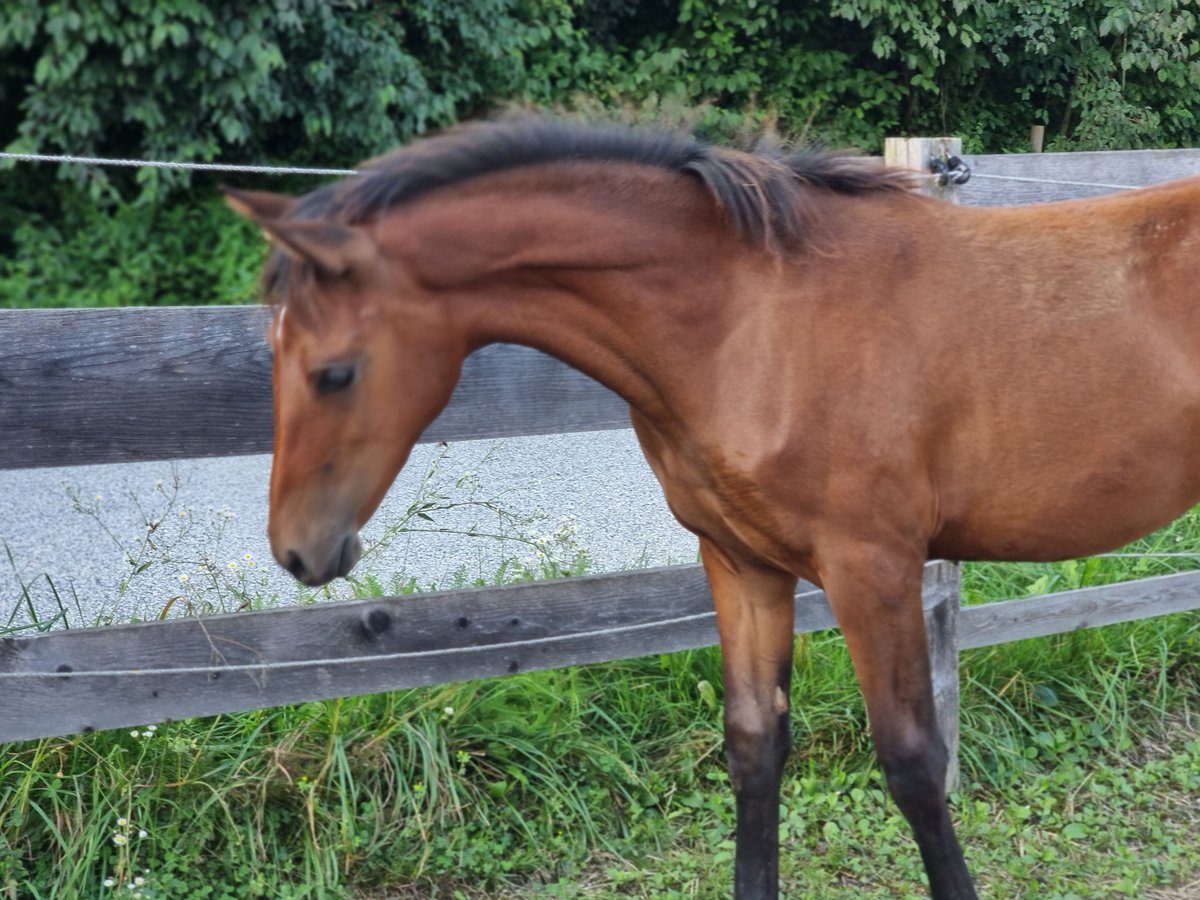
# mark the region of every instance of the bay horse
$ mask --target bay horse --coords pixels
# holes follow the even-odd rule
[[[305,585],[319,585],[349,572],[361,553],[358,536],[424,430],[446,405],[469,353],[492,342],[522,343],[555,356],[608,386],[629,403],[633,427],[675,517],[697,536],[715,604],[723,657],[727,763],[738,811],[734,893],[741,899],[777,897],[779,791],[787,752],[794,588],[799,577],[823,586],[849,648],[890,792],[911,826],[937,900],[976,897],[944,796],[947,753],[936,727],[921,596],[925,560],[1055,560],[1107,551],[1164,525],[1200,499],[1200,178],[1108,197],[1013,209],[972,210],[918,195],[912,176],[862,159],[821,153],[769,154],[722,149],[679,135],[533,119],[475,125],[425,140],[366,164],[358,175],[296,197],[228,189],[229,204],[259,225],[274,245],[264,270],[264,294],[273,305],[275,430],[268,533],[275,559]]]

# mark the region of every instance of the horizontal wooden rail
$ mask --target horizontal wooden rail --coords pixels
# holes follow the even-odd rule
[[[271,354],[265,340],[268,311],[260,307],[205,307],[201,308],[30,310],[0,310],[0,469],[268,453],[272,446]],[[525,347],[498,344],[471,355],[449,406],[422,436],[422,442],[534,435],[630,427],[627,406],[616,394],[555,359]]]
[[[1027,598],[982,604],[963,608],[959,618],[958,645],[962,650],[1154,617],[1161,615],[1200,609],[1200,572],[1186,572]]]
[[[699,566],[684,566],[546,583],[314,606],[0,639],[0,741],[41,737],[687,649],[716,643],[711,599]],[[271,449],[270,353],[264,339],[268,312],[260,307],[0,311],[0,468],[138,461],[267,452]],[[958,609],[957,568],[940,562],[927,567],[925,598],[936,689],[946,728],[956,730],[957,652],[962,649],[1200,608],[1200,572]],[[471,356],[450,405],[423,436],[424,441],[503,437],[628,427],[627,409],[621,399],[577,371],[532,350],[500,344]],[[976,175],[959,194],[965,205],[1011,205],[1108,193],[1114,185],[1140,185],[1200,173],[1200,150],[1116,153],[1028,154],[970,157]],[[804,585],[794,624],[799,633],[835,626],[822,593]]]
[[[548,582],[316,605],[0,639],[0,741],[45,737],[566,666],[608,661],[714,645],[717,641],[711,597],[700,566],[688,565]],[[957,651],[1200,608],[1200,572],[1170,575],[1025,599],[970,606],[948,617],[944,605],[958,600],[958,576],[955,564],[935,562],[926,567],[925,597],[934,662],[934,690],[947,709],[955,709]],[[797,592],[795,632],[802,633],[837,627],[823,592],[802,583]]]
[[[712,598],[700,566],[689,565],[538,583],[296,607],[0,639],[0,741],[44,737],[345,696],[678,651],[717,644]],[[836,624],[822,591],[803,583],[797,590],[796,632],[830,629]],[[926,603],[957,602],[957,570],[949,563],[933,563],[927,568]]]
[[[264,453],[271,450],[270,352],[265,341],[268,311],[257,307],[29,310],[0,310],[0,435],[0,469]],[[558,361],[526,348],[502,345],[484,349],[468,359],[461,382],[449,406],[421,438],[424,442],[547,434],[629,427],[626,405],[610,391]],[[1106,194],[1112,189],[1054,182],[1142,185],[1200,173],[1200,149],[1115,152],[981,155],[970,158],[976,176],[958,192],[963,205],[1012,205]],[[990,180],[987,175],[1027,178],[1031,181]]]
[[[1113,192],[1113,187],[1092,185],[1144,186],[1179,178],[1200,175],[1200,149],[1178,149],[1174,150],[1156,150],[1005,154],[968,156],[973,178],[959,190],[960,203],[969,206],[1010,206],[1099,196]],[[1011,178],[1031,179],[1027,181],[1007,180]]]
[[[0,740],[54,735],[433,684],[687,649],[716,643],[714,606],[701,568],[694,565],[539,583],[347,602],[74,631],[0,640],[0,681],[5,699],[0,714]],[[797,626],[803,630],[831,627],[832,618],[821,594],[808,586],[798,607]],[[174,668],[240,667],[225,671],[173,673]],[[111,676],[94,674],[114,669],[125,673]]]

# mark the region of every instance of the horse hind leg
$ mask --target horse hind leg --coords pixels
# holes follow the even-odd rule
[[[922,856],[933,900],[975,900],[976,896],[950,817],[945,788],[948,754],[937,727],[922,604],[923,559],[878,548],[862,547],[850,552],[821,556],[820,577],[845,638],[865,700],[875,749],[893,797],[911,827]]]
[[[702,557],[714,599],[721,642],[725,689],[725,732],[728,770],[736,798],[737,816],[735,871],[735,897],[739,900],[772,900],[778,896],[778,840],[780,783],[790,744],[788,717],[791,669],[795,576],[733,559],[716,546],[701,539]]]

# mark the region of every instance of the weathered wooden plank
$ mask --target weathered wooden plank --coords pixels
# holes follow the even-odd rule
[[[1113,187],[1088,187],[1081,184],[1056,184],[1051,182],[1072,182],[1109,185],[1141,186],[1200,174],[1200,149],[1112,151],[983,155],[971,155],[972,178],[963,188],[960,201],[967,206],[1013,206],[1041,202],[1099,196],[1113,192]],[[1006,178],[1026,178],[1030,181],[1013,181]]]
[[[967,649],[1147,618],[1167,614],[1200,609],[1200,572],[1188,572],[1066,592],[1053,595],[983,604],[963,608],[958,625],[960,649]]]
[[[0,739],[11,740],[271,706],[612,658],[622,646],[634,653],[698,645],[711,640],[711,616],[680,622],[679,618],[709,612],[704,579],[697,567],[549,583],[312,606],[68,632],[0,642],[0,682],[5,685],[6,702],[0,717]],[[617,633],[591,633],[673,619],[672,625]],[[71,673],[10,680],[8,674]],[[212,672],[176,672],[193,667],[216,667]],[[460,652],[405,657],[443,650]],[[127,672],[130,667],[145,670],[144,676]],[[111,677],[94,673],[126,671]]]
[[[353,602],[74,631],[0,640],[0,681],[5,699],[0,715],[0,741],[48,736],[322,699],[681,650],[717,643],[711,597],[700,566],[684,566],[542,583]],[[832,627],[835,622],[822,593],[807,584],[798,593],[796,628],[802,632]]]
[[[6,701],[0,711],[0,741],[36,738],[536,670],[628,658],[712,645],[717,642],[711,596],[700,566],[691,565],[540,583],[348,602],[0,639],[0,688]],[[798,587],[794,627],[799,634],[837,626],[823,592],[802,582]],[[957,572],[951,564],[936,562],[926,568],[926,603],[942,608],[957,597]],[[937,664],[935,689],[942,695],[956,674]]]
[[[265,309],[190,309],[0,310],[0,467],[9,468],[216,455],[269,450],[271,421],[270,354],[263,337],[266,329]]]
[[[269,352],[263,340],[266,310],[248,307],[93,310],[0,310],[0,434],[0,468],[182,458],[268,452],[271,444]],[[604,388],[560,363],[526,348],[491,347],[468,359],[462,382],[449,407],[422,438],[427,441],[543,434],[627,427],[625,404]],[[1013,205],[1102,194],[1112,188],[1044,183],[1060,181],[1139,185],[1200,173],[1200,149],[1115,152],[983,155],[971,157],[975,178],[960,192],[966,205]],[[990,175],[1027,178],[1031,181],[993,181]]]
[[[948,760],[945,785],[948,793],[957,789],[959,781],[959,734],[960,730],[958,621],[961,601],[961,572],[957,565],[943,563],[926,567],[923,594],[925,609],[925,624],[931,667],[931,676],[938,729],[948,752]]]
[[[32,310],[0,310],[0,468],[139,461],[270,452],[272,439],[270,352],[265,340],[267,310],[255,307]],[[558,361],[528,348],[501,345],[486,348],[468,359],[461,382],[446,410],[421,438],[424,442],[556,433],[629,427],[627,408],[620,398],[590,379]]]

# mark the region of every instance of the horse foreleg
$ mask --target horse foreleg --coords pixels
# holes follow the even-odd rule
[[[788,720],[795,577],[734,559],[715,546],[702,539],[702,558],[715,601],[722,651],[725,688],[724,704],[727,765],[737,804],[735,896],[738,900],[769,900],[778,896],[778,841],[780,780],[790,743]]]
[[[862,548],[855,552],[824,556],[819,568],[822,582],[846,641],[864,697],[877,756],[885,773],[892,796],[913,830],[935,900],[973,900],[976,895],[950,818],[945,789],[947,751],[937,728],[922,605],[923,558],[872,548]]]

